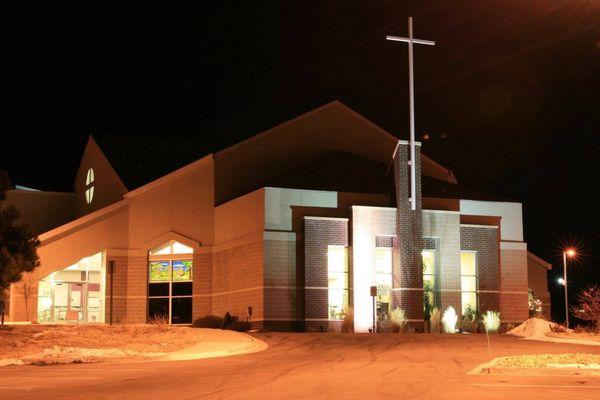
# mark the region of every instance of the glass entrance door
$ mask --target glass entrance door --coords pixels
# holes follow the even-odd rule
[[[85,322],[86,320],[85,316],[87,284],[85,283],[61,282],[56,282],[54,285],[52,304],[53,304],[53,322]]]

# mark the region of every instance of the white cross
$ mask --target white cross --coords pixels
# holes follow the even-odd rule
[[[411,170],[411,194],[410,201],[412,210],[416,210],[416,175],[415,166],[416,162],[415,157],[415,134],[414,111],[414,91],[413,56],[413,44],[435,45],[435,41],[422,40],[413,38],[412,16],[408,18],[408,25],[409,37],[386,36],[386,40],[404,42],[408,42],[409,66],[409,86],[410,108],[410,159],[409,163]]]

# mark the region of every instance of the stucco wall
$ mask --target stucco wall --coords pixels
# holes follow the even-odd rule
[[[354,329],[358,332],[366,332],[372,327],[373,315],[372,299],[370,295],[370,286],[376,285],[375,260],[375,252],[378,236],[396,237],[396,209],[387,207],[352,206],[352,234],[351,241],[353,257],[352,258],[354,313]],[[400,288],[402,283],[399,279],[399,275],[394,271],[393,275],[392,290]]]
[[[71,193],[48,192],[21,190],[6,190],[6,199],[0,202],[0,207],[3,208],[13,206],[19,211],[20,215],[18,222],[28,224],[33,235],[37,235],[73,220],[75,216],[75,194]]]
[[[79,217],[101,209],[122,199],[127,190],[93,138],[90,135],[77,172],[74,184],[76,215]],[[91,204],[88,204],[85,196],[87,171],[92,167],[94,171],[94,194]]]
[[[214,226],[213,165],[210,157],[206,157],[198,166],[141,193],[132,195],[129,210],[129,225],[128,244],[129,248],[141,248],[143,244],[168,232],[176,232],[197,241],[203,246],[208,246],[214,244]]]
[[[523,241],[523,228],[522,207],[521,203],[511,202],[481,201],[469,200],[460,200],[460,213],[464,215],[493,216],[497,216],[501,217],[501,240],[512,241]]]

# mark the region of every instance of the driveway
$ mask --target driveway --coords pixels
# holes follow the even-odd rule
[[[324,399],[416,398],[427,399],[581,399],[600,398],[600,378],[588,377],[507,376],[465,375],[467,371],[489,359],[485,335],[380,334],[323,334],[272,333],[254,335],[269,344],[269,348],[262,352],[232,357],[186,361],[74,365],[43,367],[7,367],[0,371],[0,399],[204,399],[215,398],[258,399],[299,398]],[[511,354],[585,352],[599,354],[599,347],[529,341],[494,334],[491,339],[493,357]]]

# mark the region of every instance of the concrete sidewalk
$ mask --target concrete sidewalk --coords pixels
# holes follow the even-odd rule
[[[264,342],[247,334],[228,330],[199,328],[202,333],[202,341],[192,346],[157,358],[156,361],[169,361],[190,360],[221,357],[253,353],[267,349],[268,345]]]

